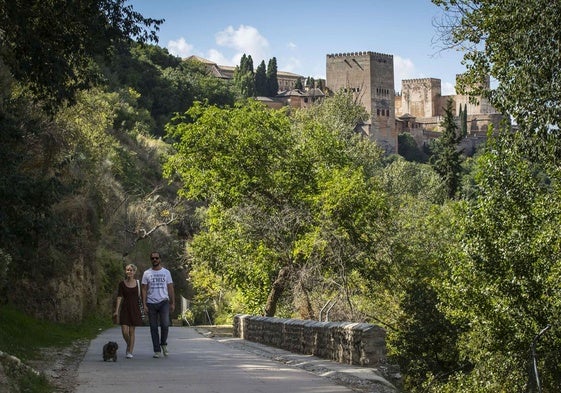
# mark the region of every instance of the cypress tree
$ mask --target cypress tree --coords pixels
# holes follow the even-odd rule
[[[456,196],[460,186],[462,157],[458,145],[462,138],[461,134],[458,130],[458,126],[454,117],[453,110],[453,102],[450,98],[444,111],[445,113],[441,125],[443,129],[442,136],[432,144],[431,151],[433,154],[430,161],[436,172],[440,175],[446,186],[448,197],[452,199]]]
[[[315,87],[315,81],[313,77],[308,77],[306,81],[306,86],[311,89]]]
[[[268,63],[266,77],[267,75],[267,84],[268,96],[273,97],[278,94],[279,86],[277,76],[277,61],[274,56]]]
[[[253,70],[253,61],[251,55],[243,54],[240,63],[239,67],[236,66],[233,77],[234,84],[239,91],[242,96],[246,98],[249,97],[253,97],[255,94],[255,76]]]
[[[255,74],[255,96],[268,96],[267,79],[265,63],[263,59],[257,68]]]
[[[461,124],[462,137],[468,136],[467,135],[467,104],[464,104],[464,109],[462,113]]]

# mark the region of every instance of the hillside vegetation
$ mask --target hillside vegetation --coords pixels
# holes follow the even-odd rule
[[[33,1],[27,6],[0,0],[0,156],[0,223],[0,351],[30,361],[37,352],[33,349],[95,334],[86,327],[108,327],[115,294],[125,263],[134,262],[144,271],[150,251],[157,249],[172,272],[177,292],[192,303],[182,317],[193,323],[230,323],[236,312],[282,317],[319,319],[323,306],[330,306],[329,320],[375,323],[387,329],[388,361],[400,365],[408,392],[513,392],[540,388],[542,392],[558,392],[561,387],[560,349],[561,277],[560,94],[558,35],[560,4],[540,1],[432,1],[457,17],[443,22],[440,30],[444,45],[465,49],[468,71],[461,83],[487,98],[518,125],[515,132],[510,124],[489,132],[489,142],[471,159],[456,148],[461,134],[450,102],[445,110],[442,137],[427,148],[428,163],[411,162],[398,155],[385,156],[376,144],[354,132],[367,115],[351,95],[339,91],[307,110],[270,110],[245,94],[254,74],[246,56],[244,74],[230,82],[211,77],[200,63],[183,61],[157,45],[158,21],[139,14],[120,0],[85,1],[70,7],[63,0]],[[9,374],[14,391],[48,391],[40,377],[28,388],[18,374]],[[20,334],[47,325],[52,335],[19,347]],[[478,91],[479,81],[489,74],[500,83],[494,91]],[[535,342],[536,333],[549,326],[549,330]],[[13,331],[10,320],[26,328]],[[532,371],[535,359],[540,378]],[[485,39],[485,51],[476,45]]]

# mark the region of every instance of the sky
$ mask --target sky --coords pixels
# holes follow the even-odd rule
[[[128,4],[145,17],[165,20],[158,33],[159,46],[167,48],[170,53],[183,58],[196,55],[221,65],[238,66],[243,54],[251,55],[255,69],[264,59],[266,66],[272,57],[276,57],[278,70],[324,79],[326,74],[326,58],[328,54],[370,51],[393,55],[394,65],[394,85],[396,91],[401,91],[401,79],[434,78],[441,80],[443,95],[453,94],[456,75],[465,71],[465,66],[461,65],[462,53],[454,50],[442,50],[433,22],[441,18],[444,12],[428,0],[285,0],[281,1],[259,0],[127,0]]]

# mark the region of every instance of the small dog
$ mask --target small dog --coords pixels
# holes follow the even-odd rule
[[[117,356],[118,344],[115,342],[110,341],[106,343],[103,347],[103,359],[104,361],[113,360],[115,363],[117,360]]]

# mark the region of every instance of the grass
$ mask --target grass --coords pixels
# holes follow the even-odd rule
[[[18,358],[24,363],[31,360],[37,360],[41,353],[40,348],[57,347],[65,347],[71,345],[75,340],[95,338],[100,329],[111,327],[111,321],[97,317],[93,317],[79,324],[62,324],[38,320],[31,317],[8,305],[0,305],[0,351]],[[0,357],[0,364],[3,368],[8,380],[10,391],[30,393],[50,393],[55,391],[44,376],[35,374],[24,368],[16,366]]]

